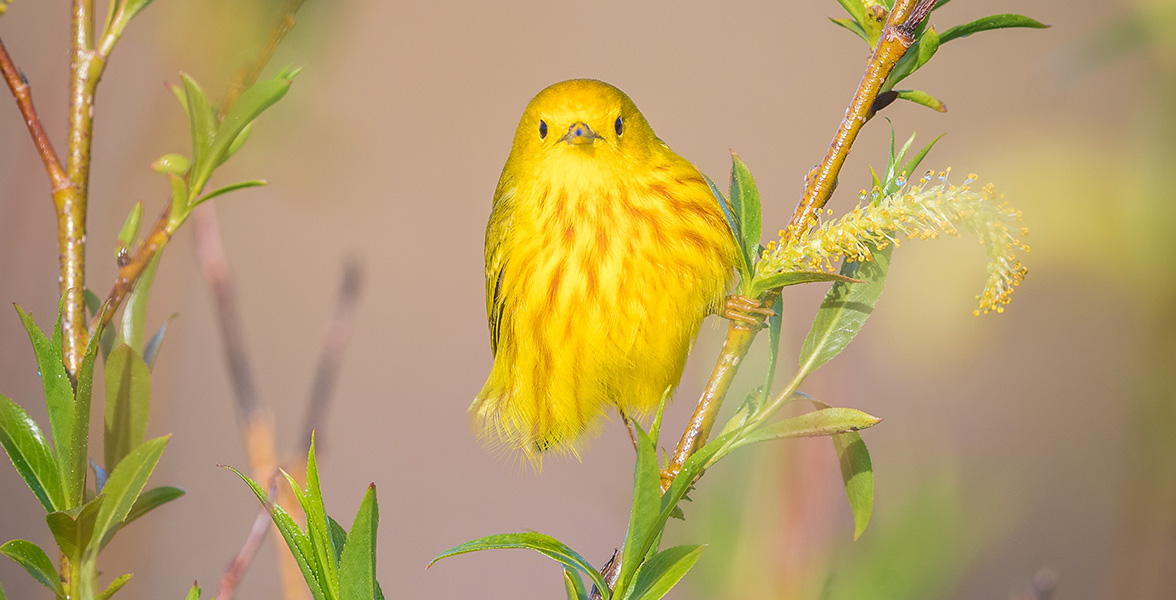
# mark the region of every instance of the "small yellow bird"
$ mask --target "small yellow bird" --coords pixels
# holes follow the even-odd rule
[[[558,449],[576,453],[574,442],[613,406],[624,415],[647,415],[678,381],[702,318],[717,310],[733,277],[737,248],[723,212],[699,171],[658,138],[630,98],[617,88],[601,81],[581,79],[561,82],[544,89],[526,107],[496,190],[485,241],[487,309],[494,361],[489,378],[468,411],[485,435],[536,460],[541,452]]]

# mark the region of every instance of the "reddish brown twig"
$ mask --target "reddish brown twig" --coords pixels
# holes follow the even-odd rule
[[[269,529],[269,524],[271,520],[268,507],[263,506],[259,511],[253,523],[248,536],[239,552],[230,563],[222,577],[217,592],[214,597],[220,600],[231,600],[236,589],[257,552]]]
[[[0,72],[9,86],[50,179],[53,193],[70,186],[70,182],[34,107],[30,87],[23,76],[15,66],[1,39],[0,41]]]
[[[331,324],[321,350],[313,382],[304,423],[302,441],[305,448],[309,448],[312,433],[318,430],[316,445],[321,452],[323,444],[322,426],[342,363],[344,351],[350,340],[353,329],[364,280],[364,270],[356,259],[348,259],[344,264],[342,281],[339,291]]]

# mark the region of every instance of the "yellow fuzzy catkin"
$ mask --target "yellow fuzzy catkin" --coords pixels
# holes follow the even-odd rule
[[[977,178],[971,174],[960,187],[949,183],[949,169],[937,174],[930,171],[914,184],[871,204],[861,205],[842,217],[821,223],[790,242],[771,242],[756,272],[763,274],[800,269],[833,271],[835,260],[871,261],[870,242],[882,248],[891,243],[897,245],[904,239],[932,239],[943,233],[959,236],[960,226],[975,234],[985,246],[989,261],[985,288],[977,297],[979,307],[976,312],[1002,312],[1014,289],[1028,273],[1016,255],[1018,251],[1028,252],[1030,248],[1019,239],[1027,233],[1019,224],[1022,219],[1021,212],[1005,203],[989,183],[978,190],[969,187]],[[934,179],[940,183],[930,185]]]

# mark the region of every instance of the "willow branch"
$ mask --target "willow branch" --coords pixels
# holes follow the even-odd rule
[[[938,0],[898,0],[888,18],[879,42],[871,56],[862,79],[822,162],[806,175],[806,186],[800,202],[783,236],[784,241],[797,237],[815,223],[817,213],[828,201],[836,185],[837,177],[861,128],[871,118],[874,102],[892,69],[914,42],[914,32],[934,7]]]
[[[27,81],[15,66],[1,39],[0,42],[0,70],[13,95],[46,170],[52,185],[52,192],[56,196],[59,191],[70,187],[70,182],[34,107],[30,87]]]
[[[312,386],[303,428],[302,442],[308,449],[313,432],[320,430],[316,440],[317,447],[321,450],[323,446],[322,426],[342,363],[343,353],[351,338],[363,284],[364,272],[358,261],[349,258],[344,265],[342,282],[338,294],[333,318],[321,351]]]
[[[214,597],[220,600],[231,600],[239,584],[257,552],[269,529],[269,524],[271,520],[268,507],[263,506],[259,511],[252,525],[249,533],[241,549],[231,562],[222,577],[217,592]]]

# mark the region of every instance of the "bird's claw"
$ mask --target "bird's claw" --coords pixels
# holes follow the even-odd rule
[[[722,316],[734,322],[736,327],[748,329],[759,329],[764,327],[768,318],[776,315],[769,305],[762,302],[745,296],[736,294],[726,297]]]

